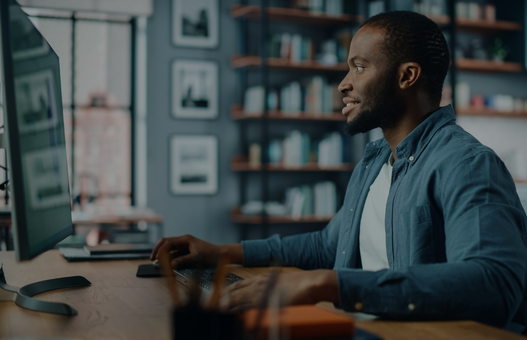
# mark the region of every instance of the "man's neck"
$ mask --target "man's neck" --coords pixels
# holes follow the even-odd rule
[[[424,107],[414,111],[410,111],[404,114],[402,118],[394,127],[388,128],[383,129],[383,134],[385,138],[389,144],[392,152],[394,156],[394,160],[397,160],[395,149],[403,139],[407,136],[429,116],[433,112],[439,108],[439,106],[430,106]]]

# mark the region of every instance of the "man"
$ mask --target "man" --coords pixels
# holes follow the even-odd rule
[[[526,236],[527,218],[517,196],[514,182],[504,165],[494,152],[480,143],[455,123],[455,115],[451,106],[439,108],[442,88],[449,64],[448,46],[437,25],[424,16],[411,12],[400,11],[380,14],[364,23],[353,39],[349,51],[349,72],[339,87],[346,105],[342,111],[347,118],[346,130],[350,134],[363,133],[377,127],[382,128],[384,138],[368,144],[364,155],[351,176],[343,206],[324,230],[281,238],[277,234],[265,240],[247,241],[234,245],[213,245],[188,235],[162,239],[153,251],[152,259],[161,248],[191,252],[172,261],[174,267],[192,266],[197,263],[212,264],[222,252],[228,254],[232,261],[247,266],[264,266],[275,260],[307,270],[302,272],[280,275],[279,284],[286,288],[289,304],[300,304],[330,301],[347,310],[405,319],[471,319],[522,333],[527,326],[527,301],[525,295],[527,257]],[[236,283],[227,289],[231,309],[254,306],[269,279],[263,276]]]

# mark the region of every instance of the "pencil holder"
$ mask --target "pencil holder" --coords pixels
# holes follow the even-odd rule
[[[208,311],[201,308],[191,307],[173,309],[173,339],[178,340],[213,339],[224,340],[243,340],[243,323],[238,314],[223,313]]]

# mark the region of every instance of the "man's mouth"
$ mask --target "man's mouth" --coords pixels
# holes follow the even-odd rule
[[[345,107],[342,110],[342,114],[346,116],[354,109],[360,104],[360,101],[349,101],[351,102],[347,102]]]

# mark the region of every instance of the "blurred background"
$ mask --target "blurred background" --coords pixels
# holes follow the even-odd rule
[[[499,155],[515,180],[523,203],[527,208],[527,36],[526,31],[527,1],[379,0],[108,0],[102,1],[18,0],[32,21],[60,57],[63,107],[75,236],[66,242],[96,244],[102,242],[152,242],[162,237],[189,233],[214,243],[227,243],[279,233],[285,235],[322,229],[341,206],[348,180],[368,141],[383,137],[379,130],[351,138],[343,135],[342,96],[336,88],[349,69],[345,62],[350,41],[362,22],[372,15],[389,10],[412,10],[428,16],[441,27],[451,49],[452,65],[444,85],[442,105],[454,104],[460,125]],[[9,210],[9,191],[0,191],[1,210]],[[10,248],[9,233],[0,234],[1,249]],[[0,149],[0,165],[5,165],[5,153]],[[5,181],[5,172],[0,172],[0,182]]]

